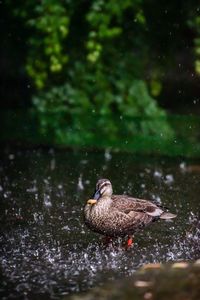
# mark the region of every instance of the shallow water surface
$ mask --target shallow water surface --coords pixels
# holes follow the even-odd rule
[[[129,154],[110,154],[108,150],[104,153],[43,150],[19,150],[7,149],[1,153],[2,157],[0,168],[1,181],[0,186],[0,209],[1,215],[0,258],[1,268],[0,295],[2,299],[24,298],[39,299],[57,299],[72,293],[84,291],[96,285],[100,285],[109,280],[130,275],[143,264],[151,262],[166,262],[176,260],[192,260],[200,257],[200,247],[199,243],[200,233],[199,213],[200,209],[199,199],[200,191],[200,170],[197,163],[192,166],[189,162],[175,161],[158,158],[147,158],[139,157]],[[119,244],[104,247],[100,236],[89,231],[83,223],[82,212],[85,201],[90,198],[94,190],[96,180],[103,177],[108,178],[112,181],[115,194],[124,193],[161,202],[165,206],[169,207],[170,211],[179,215],[175,220],[166,222],[160,221],[153,224],[136,235],[134,247],[127,251]]]

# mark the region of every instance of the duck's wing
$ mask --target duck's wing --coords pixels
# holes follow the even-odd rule
[[[130,197],[126,195],[113,195],[112,198],[112,208],[117,210],[121,212],[126,214],[140,213],[148,215],[154,217],[159,217],[163,214],[163,210],[154,203],[151,203],[153,202],[147,200]]]

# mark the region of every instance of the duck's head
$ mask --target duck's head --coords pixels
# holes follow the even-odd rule
[[[111,182],[107,179],[101,179],[97,181],[95,193],[93,197],[93,198],[97,200],[101,197],[111,197],[113,192],[112,187],[112,186]]]
[[[93,196],[93,199],[88,200],[87,204],[94,204],[100,199],[98,198],[105,197],[111,197],[113,192],[112,187],[112,186],[111,182],[107,179],[101,179],[97,181],[95,192]]]

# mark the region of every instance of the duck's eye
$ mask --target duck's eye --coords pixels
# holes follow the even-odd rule
[[[109,186],[109,183],[105,183],[99,188],[101,189],[107,186]]]

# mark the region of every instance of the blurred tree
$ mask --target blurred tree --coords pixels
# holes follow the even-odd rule
[[[196,36],[194,39],[194,49],[196,58],[195,61],[195,70],[200,76],[200,5],[195,6],[197,7],[192,7],[194,8],[190,11],[191,15],[190,19],[188,21],[188,25],[196,31]]]
[[[177,40],[181,35],[180,23],[190,21],[198,29],[198,16],[191,18],[191,13],[196,6],[196,1],[186,1],[162,2],[139,0],[116,0],[67,1],[45,0],[38,2],[33,1],[14,3],[10,0],[6,0],[8,8],[12,9],[15,16],[24,22],[24,26],[30,33],[27,42],[26,70],[35,84],[36,92],[33,99],[34,107],[37,112],[42,131],[47,134],[51,133],[55,141],[64,143],[73,138],[79,144],[84,136],[90,138],[94,135],[94,128],[103,135],[114,139],[120,134],[119,121],[123,117],[133,118],[142,117],[140,122],[127,123],[123,130],[129,132],[133,135],[139,133],[158,135],[169,140],[173,135],[167,121],[166,114],[152,97],[158,96],[162,89],[162,72],[174,62],[174,52],[177,48]],[[198,54],[198,45],[195,50]],[[198,59],[196,63],[198,69]],[[154,120],[159,120],[156,124]]]

